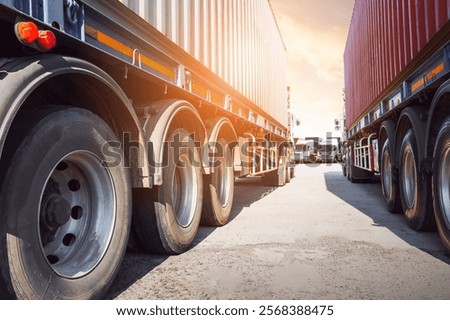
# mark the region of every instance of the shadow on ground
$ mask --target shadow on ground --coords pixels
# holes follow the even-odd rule
[[[386,208],[384,199],[382,193],[379,179],[375,178],[371,180],[358,183],[350,183],[338,170],[324,173],[327,190],[372,219],[374,226],[384,227],[388,229],[407,243],[423,251],[450,265],[450,256],[448,256],[437,232],[419,232],[411,229],[403,215],[390,213]],[[376,197],[376,201],[367,201],[367,199]]]
[[[157,255],[143,252],[139,252],[132,250],[128,250],[126,254],[117,276],[105,299],[114,299],[140,279],[146,275],[170,257],[166,255]],[[260,177],[238,178],[235,183],[234,201],[229,223],[231,223],[242,211],[245,207],[249,207],[253,203],[263,198],[275,190],[277,188],[262,185]],[[197,235],[193,243],[193,247],[195,247],[208,237],[217,227],[213,227],[201,226]]]

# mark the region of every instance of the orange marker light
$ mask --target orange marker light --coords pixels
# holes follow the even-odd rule
[[[38,37],[38,29],[36,25],[32,22],[19,22],[16,26],[16,33],[19,40],[25,43],[30,44],[35,41]]]
[[[38,33],[38,43],[41,48],[46,51],[50,50],[56,46],[56,38],[53,32],[49,30],[40,30]]]

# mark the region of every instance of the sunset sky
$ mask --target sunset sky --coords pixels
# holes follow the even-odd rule
[[[351,19],[354,0],[270,0],[275,15],[286,46],[288,59],[288,83],[291,88],[291,107],[301,122],[301,126],[296,128],[295,137],[316,136],[325,137],[327,132],[333,132],[333,136],[339,136],[338,132],[334,131],[334,119],[339,118],[343,108],[343,101],[342,96],[344,84],[343,67],[343,56],[349,23]]]

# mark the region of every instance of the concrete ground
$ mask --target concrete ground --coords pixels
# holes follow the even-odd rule
[[[415,232],[408,227],[404,217],[386,212],[378,181],[351,185],[342,174],[339,163],[317,165],[296,165],[296,176],[288,185],[278,188],[262,186],[258,178],[241,179],[236,184],[234,208],[231,221],[226,226],[219,228],[201,227],[193,247],[186,253],[176,256],[164,256],[129,252],[107,298],[118,299],[304,299],[450,299],[450,261],[436,232],[426,233]]]

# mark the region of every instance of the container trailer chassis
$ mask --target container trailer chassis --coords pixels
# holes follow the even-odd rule
[[[400,73],[388,89],[381,96],[361,117],[346,130],[346,141],[343,148],[344,152],[343,173],[352,183],[373,178],[374,174],[380,175],[382,191],[388,210],[394,213],[403,212],[411,228],[418,230],[432,230],[437,229],[446,249],[450,252],[450,99],[450,41],[450,26],[448,21],[431,41],[423,48],[422,53],[411,62],[409,68]]]
[[[158,253],[177,254],[188,250],[201,223],[218,227],[227,223],[231,212],[235,176],[260,175],[264,183],[281,187],[292,178],[292,144],[286,127],[216,75],[119,2],[99,0],[73,1],[24,1],[2,0],[0,4],[0,28],[3,42],[0,58],[0,174],[1,178],[0,211],[0,297],[26,299],[83,299],[103,297],[117,273],[127,245]]]

